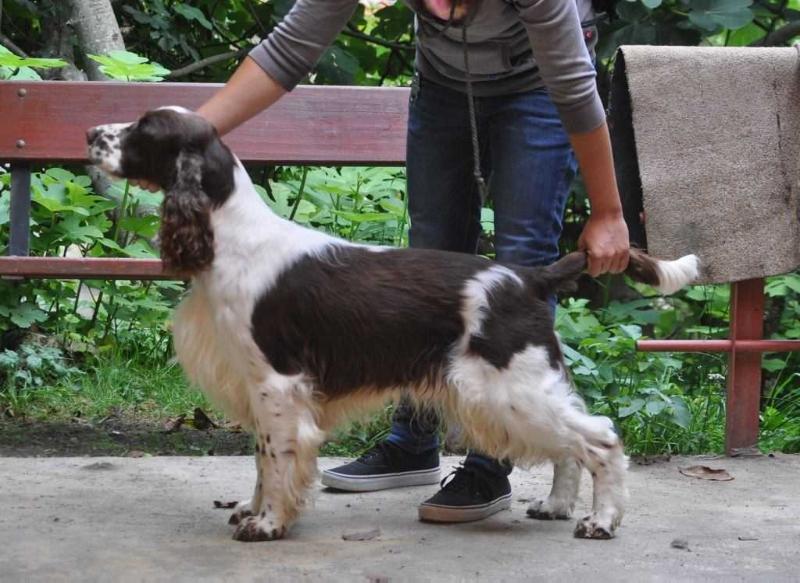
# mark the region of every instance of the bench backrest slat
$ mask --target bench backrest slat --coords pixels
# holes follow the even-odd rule
[[[225,141],[243,161],[283,164],[382,165],[403,165],[405,158],[408,89],[322,86],[300,86],[283,98],[271,108],[226,136]],[[0,129],[0,161],[39,161],[84,162],[86,153],[85,130],[94,125],[134,120],[147,110],[166,105],[180,105],[194,110],[222,86],[217,84],[166,83],[60,82],[24,82],[2,81],[0,85],[0,103],[4,117]]]

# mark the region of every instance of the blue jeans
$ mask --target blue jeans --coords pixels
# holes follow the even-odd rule
[[[500,262],[531,266],[548,265],[557,259],[565,204],[576,169],[576,160],[556,109],[545,89],[503,96],[474,98],[483,175],[487,181],[494,210],[496,259]],[[471,133],[466,95],[421,79],[412,90],[409,107],[407,150],[408,197],[411,222],[409,236],[410,247],[475,253],[480,232],[480,214],[482,203],[474,178]],[[439,447],[436,416],[428,412],[414,412],[408,402],[403,402],[396,411],[388,440],[413,454]],[[471,451],[464,463],[479,465],[493,472],[508,474],[512,466]]]

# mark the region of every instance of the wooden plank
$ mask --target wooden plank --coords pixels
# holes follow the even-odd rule
[[[408,88],[300,86],[269,109],[226,136],[225,141],[243,161],[282,164],[298,164],[403,165],[405,158]],[[147,110],[166,105],[179,105],[195,110],[222,85],[185,83],[43,82],[1,81],[0,86],[0,107],[3,112],[3,122],[0,126],[0,161],[14,160],[84,162],[86,153],[85,133],[88,128],[99,124],[134,120]]]
[[[737,350],[736,343],[742,340],[754,340],[763,338],[763,324],[764,308],[763,279],[758,278],[734,283],[731,288],[730,313],[730,337],[734,345],[729,361],[726,412],[726,453],[733,455],[750,451],[756,447],[759,433],[759,416],[761,393],[761,365],[762,355]]]
[[[73,258],[51,257],[22,257],[9,256],[0,258],[0,274],[7,277],[16,278],[75,279],[125,279],[129,280],[184,279],[168,272],[164,272],[161,260],[157,259],[113,258]]]

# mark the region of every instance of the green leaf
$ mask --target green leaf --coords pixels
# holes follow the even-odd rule
[[[212,25],[200,9],[182,3],[178,3],[173,7],[176,12],[188,20],[192,20],[197,21],[200,25],[209,30],[213,29]]]
[[[3,193],[0,197],[0,226],[7,224],[10,220],[10,197],[7,193]]]
[[[152,238],[157,234],[160,223],[159,217],[155,215],[148,215],[140,217],[126,217],[120,221],[121,228],[127,231],[145,238]]]
[[[709,32],[721,27],[733,30],[744,27],[753,21],[754,14],[750,8],[753,0],[691,0],[690,5],[689,20],[696,26]]]
[[[158,257],[158,253],[146,242],[140,239],[129,245],[124,248],[123,251],[127,256],[142,258],[153,258]]]
[[[97,242],[104,247],[115,251],[122,252],[123,250],[116,242],[110,239],[106,238],[100,238]]]
[[[383,198],[379,202],[379,206],[384,210],[392,213],[396,217],[400,217],[404,216],[406,211],[404,202],[400,199],[393,196]]]
[[[7,349],[5,349],[0,355],[0,368],[9,369],[16,368],[19,362],[19,357],[17,353]]]
[[[54,178],[59,181],[68,182],[74,180],[75,176],[73,173],[63,168],[54,167],[46,170],[45,175]]]
[[[28,328],[37,322],[44,322],[47,318],[47,314],[43,311],[34,305],[27,302],[13,308],[10,312],[10,320],[16,325],[21,328]]]
[[[631,400],[629,404],[619,408],[619,417],[624,418],[634,414],[642,409],[645,405],[645,400],[640,398],[636,398]]]
[[[59,59],[20,57],[8,50],[4,46],[0,45],[0,66],[15,68],[59,68],[68,65],[65,61]]]
[[[28,369],[34,370],[39,369],[42,365],[42,358],[35,354],[29,354],[26,359],[26,365]]]
[[[368,212],[360,213],[356,212],[338,211],[332,211],[337,215],[353,223],[376,222],[383,222],[395,220],[396,216],[392,213],[386,213]]]
[[[786,366],[786,362],[778,358],[765,358],[762,362],[762,367],[766,370],[770,372],[777,372],[783,370]]]
[[[667,403],[660,399],[651,399],[646,402],[645,411],[650,415],[656,415],[665,409],[667,405]]]
[[[649,17],[650,12],[642,2],[628,0],[616,3],[616,11],[618,16],[623,20],[627,22],[633,23],[641,21]]]
[[[672,421],[683,429],[687,429],[690,427],[692,420],[692,415],[682,396],[672,396],[670,399],[672,410]]]
[[[570,365],[580,365],[579,369],[574,370],[576,373],[585,374],[594,374],[597,370],[597,364],[590,358],[580,353],[569,346],[562,343],[561,348],[565,358]]]
[[[619,327],[627,336],[633,340],[639,340],[642,336],[642,331],[640,326],[636,325],[632,325],[620,324]]]
[[[149,62],[146,58],[127,51],[112,51],[106,55],[87,55],[93,60],[99,63],[102,72],[113,79],[129,81],[161,81],[171,72],[156,62]]]

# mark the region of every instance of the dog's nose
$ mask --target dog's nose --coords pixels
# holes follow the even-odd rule
[[[86,135],[87,144],[91,145],[100,134],[100,129],[94,127],[87,130]]]

